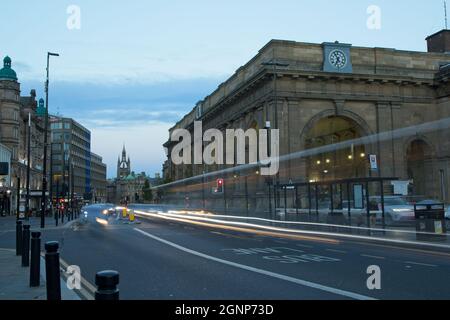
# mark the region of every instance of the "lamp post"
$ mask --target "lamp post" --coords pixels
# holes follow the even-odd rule
[[[21,182],[19,174],[17,177],[17,190],[16,207],[16,220],[19,221],[20,219],[20,196]]]
[[[46,192],[47,190],[47,154],[48,132],[48,125],[49,119],[48,115],[49,105],[49,66],[50,56],[60,56],[56,53],[52,53],[48,52],[47,55],[47,76],[45,88],[46,96],[46,105],[44,125],[44,148],[43,171],[42,189],[41,212],[41,228],[45,228],[45,215],[47,204]]]
[[[27,177],[26,188],[26,195],[25,214],[25,218],[28,219],[30,214],[30,181],[31,159],[31,115],[29,112],[28,117],[27,138],[27,168],[26,173]]]

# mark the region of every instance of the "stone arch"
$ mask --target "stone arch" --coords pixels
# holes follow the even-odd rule
[[[320,180],[339,179],[355,177],[364,177],[368,176],[368,154],[374,150],[375,146],[375,138],[366,122],[360,117],[349,111],[344,111],[337,113],[332,109],[321,112],[313,117],[303,129],[300,137],[303,150],[318,148],[368,136],[372,138],[366,143],[327,151],[319,154],[315,154],[303,159],[303,164],[305,176],[310,180]]]
[[[403,145],[403,153],[405,161],[406,161],[407,155],[408,150],[412,142],[416,141],[417,140],[421,140],[427,144],[430,148],[430,157],[435,157],[436,153],[436,149],[433,142],[432,143],[431,139],[426,136],[422,134],[417,134],[417,135],[410,137],[406,139]]]
[[[411,190],[412,194],[418,196],[439,197],[436,190],[434,180],[433,164],[435,157],[435,148],[429,139],[422,135],[419,135],[408,138],[404,146],[405,150],[403,154],[405,159],[407,177],[412,181]]]
[[[352,120],[360,126],[364,133],[364,136],[372,136],[374,133],[370,128],[366,121],[360,116],[352,111],[344,110],[338,113],[337,113],[335,109],[329,109],[321,112],[313,116],[307,123],[303,128],[300,133],[300,138],[303,138],[315,125],[319,121],[324,118],[331,117],[331,116],[342,117],[348,118]],[[375,142],[374,139],[372,139],[372,142]],[[304,145],[301,146],[304,148]]]

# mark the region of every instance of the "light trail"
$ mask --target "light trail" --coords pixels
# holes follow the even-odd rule
[[[330,239],[321,238],[317,236],[334,237],[356,240],[366,240],[385,243],[392,243],[406,245],[422,246],[450,250],[450,245],[412,241],[365,236],[344,234],[328,232],[290,229],[239,222],[220,220],[201,217],[192,217],[160,212],[156,213],[151,213],[135,210],[135,213],[138,215],[187,223],[216,228],[260,234],[265,231],[259,229],[268,230],[271,234],[266,234],[270,236],[283,237],[298,235],[302,235],[304,238],[307,234],[308,239],[303,238],[303,240],[309,240],[339,244],[341,241]]]
[[[436,235],[435,233],[423,232],[395,229],[370,228],[364,227],[351,226],[334,224],[318,223],[309,222],[289,221],[283,221],[254,217],[234,216],[218,215],[210,213],[206,213],[191,211],[179,210],[169,210],[168,213],[173,214],[181,214],[197,216],[205,216],[228,219],[247,220],[266,222],[276,224],[294,225],[303,226],[310,226],[331,227],[343,229],[358,230],[380,232],[399,233],[417,235],[415,234],[430,235]],[[157,210],[152,212],[158,212]]]
[[[400,138],[413,136],[446,129],[450,128],[450,118],[445,118],[439,120],[413,126],[397,129],[392,131],[388,131],[359,138],[345,141],[316,148],[304,150],[281,156],[277,158],[270,158],[264,161],[265,163],[276,162],[282,163],[282,162],[295,160],[344,149],[349,148],[353,146],[368,145]],[[151,188],[154,190],[181,185],[184,189],[187,182],[201,181],[206,178],[211,178],[228,174],[237,173],[241,171],[252,170],[264,166],[260,161],[256,163],[253,163],[241,165],[234,167],[207,173],[200,175],[153,187]]]
[[[206,227],[218,228],[231,231],[235,231],[256,234],[260,236],[265,236],[280,237],[298,240],[304,240],[324,242],[324,243],[339,244],[338,240],[329,239],[312,236],[297,235],[291,234],[272,232],[277,230],[269,231],[257,230],[253,229],[227,225],[225,224],[210,223],[198,221],[194,221],[191,219],[169,214],[165,214],[161,213],[157,214],[139,211],[134,211],[137,215],[153,217],[161,219],[180,222],[192,224],[201,226]],[[239,225],[244,226],[246,225],[251,226],[250,224],[233,223],[239,226]],[[214,220],[209,219],[205,219],[205,221],[218,222]],[[201,217],[197,220],[203,220]]]

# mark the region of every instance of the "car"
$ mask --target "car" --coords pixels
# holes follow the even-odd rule
[[[415,217],[414,206],[410,204],[407,200],[400,196],[385,196],[384,198],[385,220],[385,224],[390,226],[400,224],[410,224],[415,221]],[[382,209],[381,196],[371,197],[370,203],[374,210],[378,209],[376,216],[377,222],[382,222]]]

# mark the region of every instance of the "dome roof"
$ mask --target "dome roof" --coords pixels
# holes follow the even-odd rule
[[[0,80],[7,80],[18,81],[16,72],[11,68],[11,62],[12,62],[10,57],[6,56],[3,60],[4,66],[1,70],[0,68]]]

